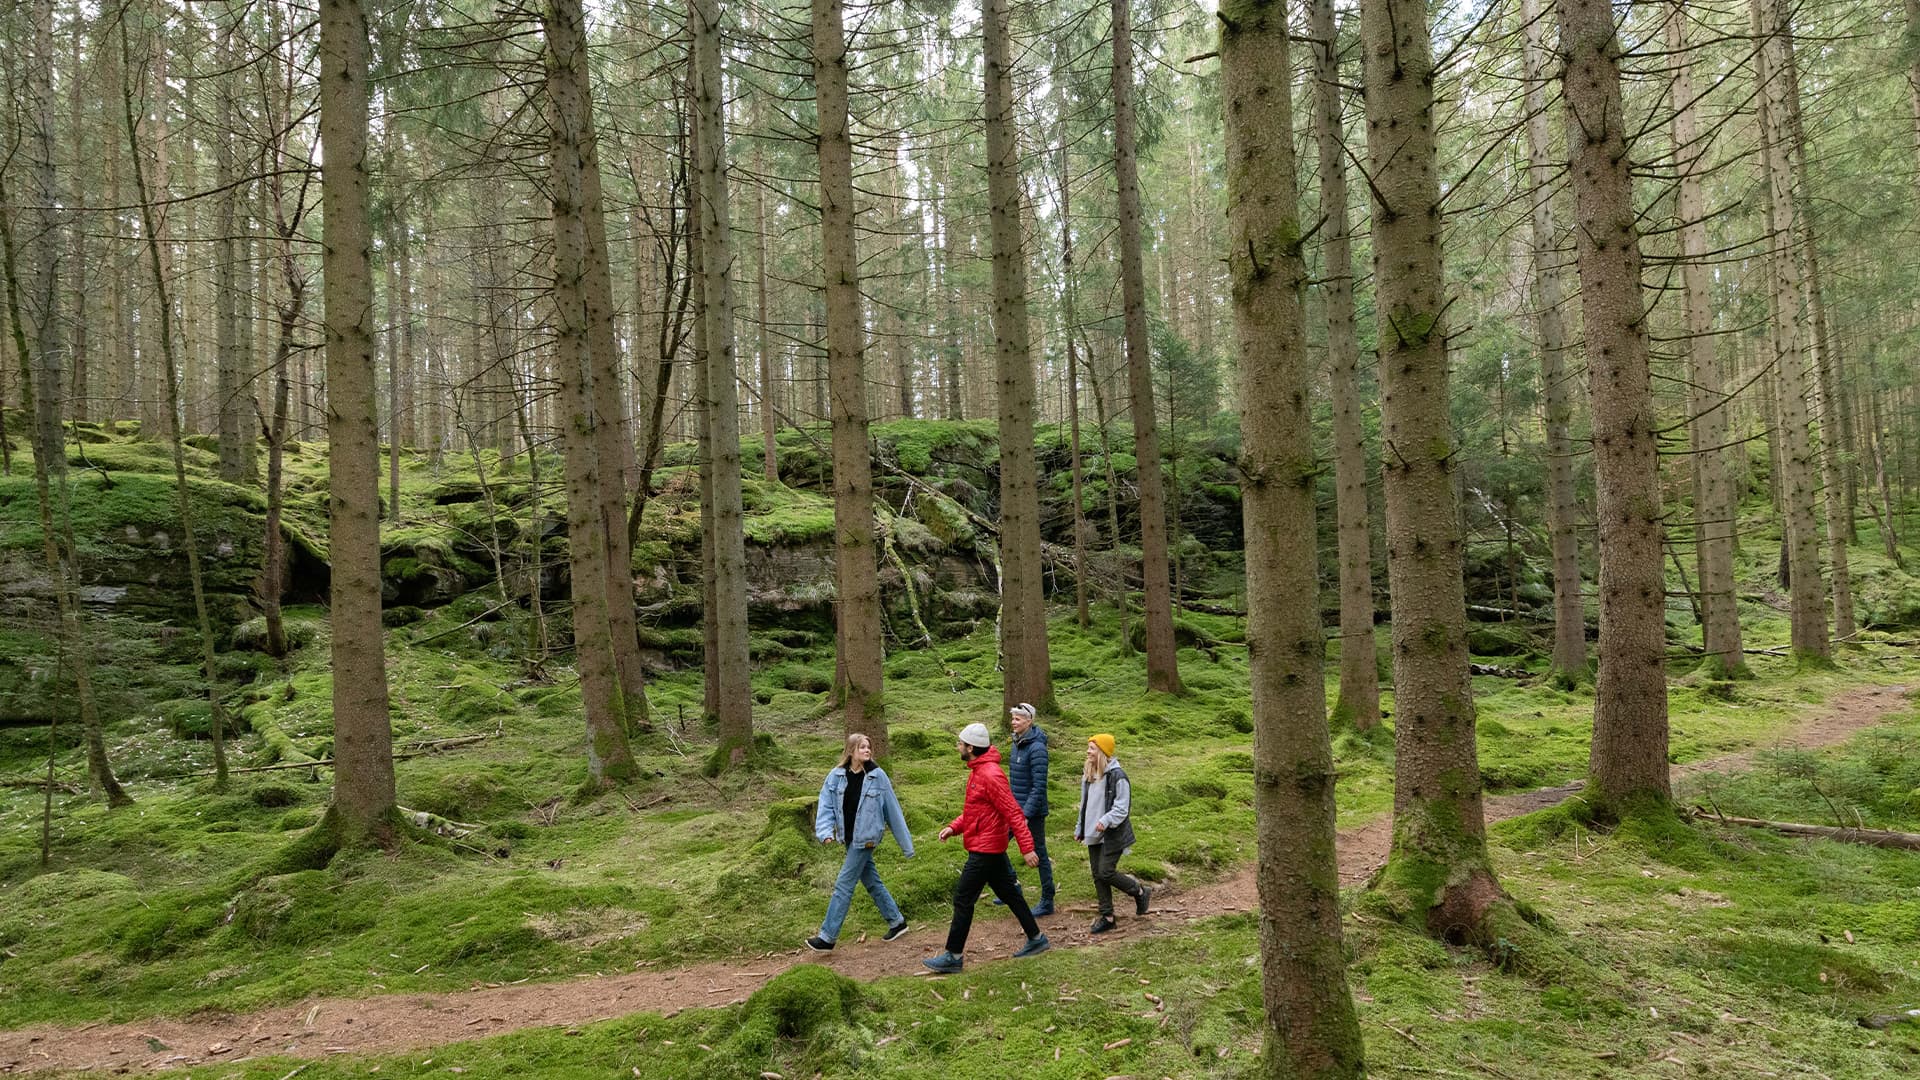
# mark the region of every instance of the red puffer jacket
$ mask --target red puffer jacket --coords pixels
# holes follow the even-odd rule
[[[949,828],[962,836],[965,851],[981,853],[1004,853],[1010,830],[1023,854],[1034,851],[1033,840],[1020,806],[1012,795],[1008,779],[1000,766],[1000,755],[997,748],[990,747],[969,762],[970,773],[966,789],[962,813],[950,823]]]

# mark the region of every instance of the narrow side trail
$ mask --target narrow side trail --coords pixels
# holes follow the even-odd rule
[[[922,972],[917,960],[937,949],[944,926],[921,924],[898,942],[848,941],[827,955],[796,948],[767,954],[758,959],[717,961],[668,970],[653,970],[433,994],[400,994],[363,998],[319,998],[242,1015],[208,1014],[71,1028],[46,1027],[0,1032],[0,1075],[48,1069],[126,1071],[233,1062],[264,1055],[318,1058],[339,1054],[373,1054],[415,1050],[540,1026],[575,1026],[640,1011],[665,1012],[738,1003],[778,973],[800,962],[819,962],[860,981]],[[1257,894],[1251,866],[1223,881],[1167,894],[1148,918],[1123,918],[1120,930],[1095,940],[1086,931],[1094,910],[1090,904],[1067,905],[1041,923],[1057,949],[1176,933],[1195,920],[1257,908]],[[1848,690],[1780,732],[1766,748],[1812,749],[1835,744],[1906,706],[1906,687],[1885,686]],[[1339,834],[1339,861],[1342,884],[1362,883],[1387,859],[1391,824],[1385,817]],[[970,967],[1007,957],[1022,941],[1010,918],[984,906],[968,954]],[[1558,804],[1579,791],[1579,783],[1486,799],[1487,821],[1500,821]],[[1762,747],[1673,767],[1675,781],[1702,774],[1739,772],[1750,765]]]

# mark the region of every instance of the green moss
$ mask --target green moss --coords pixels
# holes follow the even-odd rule
[[[829,1026],[845,1023],[861,998],[858,984],[821,965],[801,963],[777,976],[750,997],[746,1006],[747,1017],[766,1015],[771,1021],[775,1033],[784,1038],[806,1038]]]

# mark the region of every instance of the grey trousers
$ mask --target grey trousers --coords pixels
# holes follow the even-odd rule
[[[1117,865],[1124,849],[1104,843],[1088,845],[1092,874],[1100,915],[1109,917],[1114,914],[1113,893],[1115,889],[1131,897],[1138,897],[1141,887],[1131,876],[1117,872]]]

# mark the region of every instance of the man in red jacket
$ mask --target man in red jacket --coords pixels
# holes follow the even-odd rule
[[[954,912],[944,953],[921,961],[936,973],[956,973],[963,969],[965,944],[972,924],[975,905],[984,887],[991,887],[995,895],[1012,910],[1027,935],[1027,942],[1013,954],[1018,958],[1044,952],[1051,944],[1040,929],[1018,886],[1005,849],[1010,831],[1031,868],[1039,863],[1033,840],[1019,803],[1014,799],[997,750],[992,747],[990,733],[984,724],[972,723],[959,732],[958,751],[969,772],[962,813],[938,833],[941,842],[958,833],[969,855],[954,891]]]

